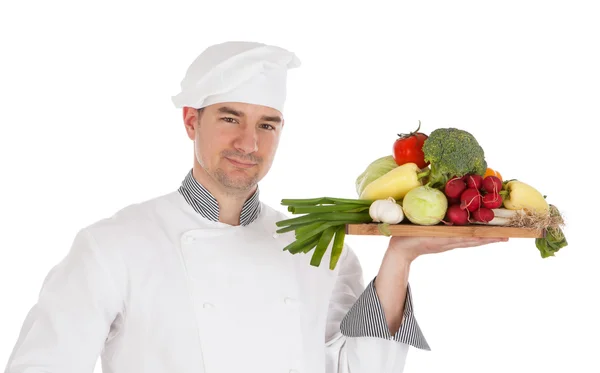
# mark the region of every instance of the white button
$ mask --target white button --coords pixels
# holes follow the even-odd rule
[[[285,303],[288,304],[288,305],[293,303],[295,301],[292,298],[286,297],[284,300]]]
[[[215,308],[213,307],[215,306],[210,303],[204,303],[203,306],[203,308]]]
[[[184,235],[184,241],[188,243],[190,243],[196,240],[195,239],[194,237],[190,235],[186,235],[185,237]]]

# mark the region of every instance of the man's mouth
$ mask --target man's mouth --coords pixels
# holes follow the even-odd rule
[[[255,163],[250,163],[237,161],[230,158],[225,158],[235,166],[241,168],[250,168],[255,166],[257,164]]]

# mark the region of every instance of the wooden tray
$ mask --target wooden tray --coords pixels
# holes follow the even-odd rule
[[[545,237],[545,230],[541,230],[525,228],[508,227],[498,226],[486,226],[473,224],[464,226],[449,226],[445,225],[423,226],[405,223],[389,225],[388,229],[393,236],[407,236],[450,237],[467,237],[532,238],[541,238]],[[365,224],[346,224],[346,234],[351,235],[384,235],[379,231],[378,224],[371,223]]]

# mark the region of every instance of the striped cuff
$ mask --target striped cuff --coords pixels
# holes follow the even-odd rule
[[[396,334],[392,336],[388,327],[384,312],[376,292],[373,279],[368,285],[365,290],[352,307],[342,321],[340,327],[343,335],[349,337],[374,337],[392,340],[410,345],[423,350],[431,350],[414,316],[410,286],[407,287],[407,293],[402,324]]]

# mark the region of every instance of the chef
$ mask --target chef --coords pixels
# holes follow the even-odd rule
[[[92,373],[99,358],[104,373],[402,373],[409,348],[430,349],[414,317],[408,280],[410,265],[418,256],[500,241],[495,239],[450,238],[391,238],[377,275],[365,284],[360,263],[352,249],[346,245],[335,270],[309,265],[309,255],[292,255],[281,250],[294,240],[294,232],[277,235],[275,222],[289,217],[261,201],[258,184],[271,168],[285,120],[283,115],[288,71],[301,65],[295,54],[280,47],[252,42],[226,42],[206,48],[189,67],[181,84],[181,91],[171,99],[181,109],[186,134],[193,143],[193,166],[171,192],[140,203],[130,205],[78,231],[67,255],[51,269],[44,281],[37,301],[28,313],[6,367],[6,373]]]

